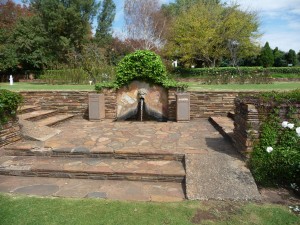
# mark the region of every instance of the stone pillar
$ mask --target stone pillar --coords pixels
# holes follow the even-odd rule
[[[188,93],[176,93],[176,121],[179,122],[186,122],[190,121],[190,94]]]
[[[100,120],[105,118],[105,101],[104,94],[89,94],[89,120]]]

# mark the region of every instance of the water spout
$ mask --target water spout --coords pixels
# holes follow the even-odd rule
[[[140,98],[140,121],[143,121],[143,114],[144,100],[143,98]]]

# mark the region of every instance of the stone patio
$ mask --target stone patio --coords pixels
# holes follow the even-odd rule
[[[164,122],[114,122],[107,120],[99,122],[91,122],[77,117],[55,127],[60,133],[44,141],[21,141],[2,149],[0,164],[0,174],[16,176],[1,176],[0,190],[6,192],[12,192],[41,195],[52,196],[108,198],[109,199],[155,201],[177,201],[182,200],[186,197],[190,199],[220,199],[243,200],[260,200],[260,195],[250,172],[241,157],[232,146],[230,142],[226,141],[212,125],[205,119],[193,120],[188,123]],[[164,178],[169,175],[174,178],[179,175],[184,178],[160,180],[160,176]],[[92,172],[96,170],[98,179],[93,179],[87,171]],[[81,173],[81,177],[74,175],[73,171]],[[185,182],[180,183],[180,179],[185,178]],[[12,168],[18,168],[17,172]]]

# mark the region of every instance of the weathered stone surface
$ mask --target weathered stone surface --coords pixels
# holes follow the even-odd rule
[[[0,132],[0,147],[10,144],[17,141],[21,139],[21,132],[20,125],[18,121],[19,120],[11,120],[7,123],[3,125],[2,126]]]
[[[13,191],[14,193],[18,193],[31,195],[48,196],[55,194],[59,189],[60,188],[56,185],[48,184],[38,184],[36,185],[32,185],[18,188]]]
[[[91,192],[93,193],[89,193],[84,197],[87,198],[92,198],[103,199],[107,199],[107,193],[103,192]]]
[[[168,117],[168,99],[167,90],[160,86],[156,85],[151,85],[145,82],[138,81],[134,81],[126,87],[120,88],[117,92],[117,119],[127,119],[137,114],[138,109],[138,105],[141,97],[140,95],[142,90],[142,98],[144,99],[145,109],[149,115],[161,120]]]

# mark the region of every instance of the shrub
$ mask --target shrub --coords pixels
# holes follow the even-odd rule
[[[273,107],[273,111],[264,118],[260,128],[260,136],[259,141],[255,144],[249,163],[250,163],[250,167],[256,181],[262,185],[280,185],[296,187],[300,187],[300,126],[299,118],[294,116],[298,113],[292,104],[300,104],[300,89],[291,92],[277,93],[275,92],[259,94],[258,99],[262,102],[268,103],[268,107]],[[285,108],[288,109],[283,118],[283,112],[280,106],[281,103],[285,104]]]
[[[261,67],[221,67],[217,68],[207,68],[185,69],[178,69],[174,72],[180,77],[197,77],[205,79],[205,83],[210,84],[216,84],[239,83],[269,83],[271,77],[268,71]]]
[[[60,70],[48,70],[44,71],[44,74],[40,76],[40,80],[41,79],[50,84],[88,84],[89,79],[88,75],[84,70],[80,69],[62,69]]]
[[[168,79],[165,67],[160,57],[154,53],[150,51],[146,50],[139,50],[135,52],[124,57],[120,62],[117,67],[116,83],[120,86],[123,86],[128,84],[135,79],[145,81],[150,83],[159,84],[163,85],[163,81]]]
[[[16,116],[17,111],[18,107],[22,102],[23,99],[21,95],[17,93],[6,90],[0,90],[0,125],[7,123],[8,120],[10,119],[14,119]]]
[[[146,50],[139,50],[126,56],[120,61],[117,67],[117,71],[116,80],[113,82],[106,82],[100,83],[95,85],[95,89],[99,92],[101,92],[103,88],[116,89],[121,87],[127,85],[134,80],[139,80],[147,82],[151,84],[156,84],[161,85],[166,88],[173,88],[185,89],[188,85],[185,83],[178,82],[174,80],[167,76],[166,69],[160,57],[154,53],[150,51]]]

